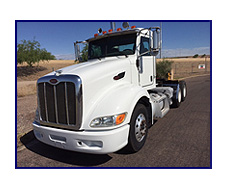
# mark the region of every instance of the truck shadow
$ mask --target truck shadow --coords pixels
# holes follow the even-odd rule
[[[59,162],[68,164],[78,166],[84,166],[86,167],[97,166],[105,163],[112,159],[112,157],[108,155],[99,155],[80,153],[66,150],[60,149],[50,146],[38,141],[38,140],[34,137],[33,130],[21,137],[20,139],[24,146],[31,151],[44,157],[45,157],[45,158],[40,158],[40,161],[45,161],[45,159],[46,158],[48,158],[58,162],[52,164],[56,165],[53,167],[59,167],[62,165]],[[45,162],[43,162],[44,167],[50,166],[48,165],[45,166]],[[40,163],[41,162],[37,163],[40,164]],[[26,140],[29,139],[31,140]]]

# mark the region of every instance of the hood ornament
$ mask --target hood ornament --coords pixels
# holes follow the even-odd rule
[[[55,71],[55,75],[57,76],[62,75],[60,74],[64,71],[60,70],[56,70],[58,71]]]

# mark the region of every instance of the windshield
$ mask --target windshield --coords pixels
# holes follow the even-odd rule
[[[136,35],[135,33],[133,34],[121,35],[115,36],[111,36],[89,42],[88,57],[88,59],[101,58],[101,57],[118,56],[123,55],[127,56],[128,55],[132,55],[135,53],[136,41]]]

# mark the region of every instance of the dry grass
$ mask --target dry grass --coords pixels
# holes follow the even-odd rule
[[[17,95],[18,97],[22,97],[28,95],[35,94],[36,92],[36,81],[19,81],[21,82],[17,82]]]
[[[42,66],[46,67],[44,66],[49,67],[50,65],[53,66],[66,65],[71,64],[71,65],[75,63],[74,60],[50,60],[48,61],[40,62],[33,65],[34,66]],[[29,66],[25,63],[21,64],[18,64],[17,67],[25,66]]]

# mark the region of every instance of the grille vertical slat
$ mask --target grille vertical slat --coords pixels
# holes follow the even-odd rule
[[[56,123],[59,123],[58,118],[58,111],[57,98],[56,86],[53,86],[54,90],[54,97],[55,111],[56,119]]]
[[[43,121],[47,121],[46,116],[46,109],[45,100],[44,87],[44,83],[40,83],[39,85],[38,83],[38,98],[39,98],[38,102],[39,106],[40,116]]]
[[[76,112],[75,114],[76,108],[75,93],[75,88],[73,84],[74,83],[67,83],[67,93],[68,99],[71,99],[69,100],[68,101],[68,106],[69,120],[69,124],[71,125],[75,124],[76,118],[76,114],[75,116]]]
[[[44,97],[45,105],[45,109],[46,121],[48,122],[49,121],[48,118],[48,112],[47,105],[46,92],[46,83],[44,83]]]
[[[65,99],[66,113],[67,123],[69,126],[69,117],[68,106],[68,102],[67,89],[67,84],[65,81]]]
[[[67,125],[66,110],[65,92],[65,86],[64,82],[60,83],[56,85],[57,96],[56,94],[57,98],[57,102],[58,116],[58,120],[60,124],[64,124]]]
[[[59,76],[55,77],[51,76],[46,76],[39,79],[37,84],[38,88],[38,102],[40,114],[40,120],[41,124],[61,128],[72,129],[76,130],[80,128],[81,124],[82,116],[82,89],[81,80],[78,76],[72,75],[65,76]],[[58,81],[55,83],[50,83],[53,78]]]
[[[46,88],[46,98],[47,104],[48,118],[48,122],[55,122],[56,124],[56,115],[55,106],[54,91],[53,85],[49,84],[50,83],[45,83],[46,85],[45,84]]]

